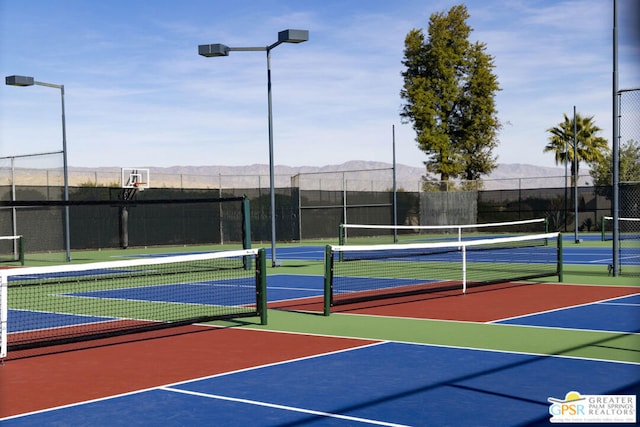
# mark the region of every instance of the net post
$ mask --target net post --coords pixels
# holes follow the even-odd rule
[[[462,276],[463,294],[466,294],[467,277],[466,276],[467,271],[466,252],[466,245],[462,245]]]
[[[331,287],[332,275],[332,264],[333,260],[331,246],[326,244],[324,255],[324,310],[323,312],[324,316],[329,316],[331,309],[332,291]]]
[[[267,275],[266,270],[266,252],[264,248],[260,248],[256,258],[256,286],[257,306],[257,310],[260,317],[260,325],[267,325],[267,314],[266,279]]]
[[[251,249],[251,240],[250,217],[250,202],[246,194],[242,198],[242,239],[243,249]],[[245,271],[251,269],[251,257],[245,256],[243,262]]]
[[[601,241],[605,241],[606,234],[605,231],[606,217],[603,215],[601,218]]]
[[[341,246],[345,245],[346,237],[346,230],[345,225],[341,223],[339,226],[339,233],[338,244]],[[341,262],[343,260],[342,256],[343,256],[342,252],[340,252],[339,258]]]
[[[250,201],[245,193],[242,200],[242,231],[243,245],[243,249],[251,249],[251,237],[250,214]]]
[[[25,258],[24,241],[24,237],[19,235],[18,240],[18,251],[19,259],[21,266],[25,266]]]
[[[557,262],[558,280],[559,282],[563,282],[563,258],[562,254],[563,250],[563,246],[562,233],[558,233],[557,242]]]

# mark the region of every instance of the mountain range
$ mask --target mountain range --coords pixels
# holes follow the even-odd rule
[[[320,166],[296,166],[276,165],[274,169],[275,187],[288,187],[292,185],[292,177],[297,177],[298,187],[305,189],[323,189],[332,190],[341,189],[344,182],[349,182],[348,189],[359,190],[385,190],[390,189],[393,181],[393,165],[389,163],[353,160],[339,164]],[[253,164],[241,166],[175,166],[167,167],[139,166],[150,169],[151,187],[216,188],[220,186],[224,188],[253,188],[269,186],[269,164]],[[484,189],[536,188],[561,187],[565,185],[565,167],[547,167],[525,164],[499,164],[491,174],[482,178]],[[426,168],[396,164],[396,178],[397,188],[409,191],[419,191]],[[89,168],[69,167],[70,182],[79,180],[83,182],[91,181],[93,176],[110,176],[112,181],[120,178],[120,168],[113,167]],[[586,185],[590,178],[583,167],[580,185]],[[96,178],[100,185],[105,185],[100,179]]]

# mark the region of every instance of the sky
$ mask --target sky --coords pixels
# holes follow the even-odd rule
[[[429,17],[463,2],[451,0],[233,0],[121,0],[99,1],[73,0],[0,0],[0,69],[2,76],[18,75],[33,76],[37,81],[64,85],[68,164],[73,167],[150,167],[269,164],[266,58],[265,52],[231,52],[228,57],[208,58],[198,55],[198,44],[222,43],[232,47],[254,47],[271,45],[283,29],[308,29],[309,41],[298,44],[281,44],[271,51],[274,163],[293,167],[335,165],[354,160],[392,163],[394,135],[396,163],[422,167],[427,155],[417,148],[413,127],[400,119],[404,39],[411,29],[428,29]],[[613,0],[467,0],[472,41],[483,41],[493,58],[501,90],[496,94],[497,114],[503,126],[495,153],[498,163],[555,166],[554,154],[542,152],[549,136],[546,130],[562,122],[564,113],[593,116],[605,139],[612,140]],[[62,150],[61,90],[42,86],[20,87],[1,85],[0,90],[0,158]],[[640,88],[640,0],[618,0],[619,89]]]

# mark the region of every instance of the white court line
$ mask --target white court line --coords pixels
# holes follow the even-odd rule
[[[618,299],[625,298],[630,296],[634,296],[639,294],[632,294],[624,296],[619,296],[591,302],[587,302],[570,306],[562,307],[520,315],[499,319],[488,321],[484,324],[498,324],[505,321],[518,319],[521,318],[525,318],[538,315],[562,311],[575,308],[583,307],[591,305],[602,304],[617,304],[612,302]]]
[[[320,292],[320,294],[318,295],[322,295],[323,288],[301,288],[297,287],[277,286],[268,286],[268,289],[273,290],[280,290],[301,291],[309,291]]]
[[[386,422],[362,418],[343,415],[307,409],[275,404],[252,400],[218,395],[184,390],[168,387],[160,387],[159,390],[197,396],[202,397],[248,404],[284,410],[325,417],[341,419],[374,425],[393,427],[411,427],[407,425]]]
[[[640,306],[640,304],[636,303],[625,303],[607,302],[602,302],[604,303],[599,303],[597,304],[604,305],[625,306],[629,306],[636,307]]]

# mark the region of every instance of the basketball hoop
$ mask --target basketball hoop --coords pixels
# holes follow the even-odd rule
[[[150,188],[150,176],[149,169],[145,168],[122,168],[121,173],[121,186],[123,189],[142,190]]]
[[[132,187],[140,191],[144,191],[145,188],[147,188],[147,183],[145,182],[134,182]]]

